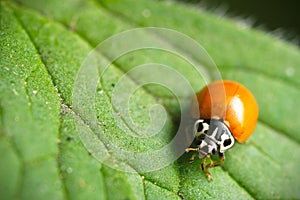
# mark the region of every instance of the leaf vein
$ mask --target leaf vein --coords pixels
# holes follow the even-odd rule
[[[147,181],[153,184],[154,185],[155,185],[169,192],[178,195],[176,196],[180,196],[175,192],[173,191],[168,188],[167,188],[160,184],[156,182],[153,182],[153,180],[146,178],[146,177],[145,175],[143,181]]]
[[[60,160],[61,158],[61,154],[63,153],[62,148],[61,139],[62,141],[62,119],[60,115],[59,122],[59,130],[58,141],[59,139],[58,148],[58,152],[56,156],[57,160],[57,166],[59,174],[62,184],[62,186],[66,199],[70,199],[69,191],[68,190],[66,183],[64,180],[65,179],[63,173],[62,168],[62,164]]]
[[[228,171],[226,171],[221,165],[221,169],[228,174],[230,178],[231,178],[243,189],[244,189],[245,192],[254,199],[256,199],[255,194],[251,192],[248,188],[243,185],[242,182],[241,182],[232,175],[234,174],[232,174]]]
[[[51,75],[46,66],[45,62],[41,56],[40,57],[41,53],[38,47],[30,33],[26,28],[26,27],[18,17],[15,13],[15,10],[13,13],[18,22],[22,28],[24,30],[30,41],[33,45],[36,50],[37,53],[40,58],[41,62],[42,62],[45,69],[53,85],[54,85],[53,77]],[[59,174],[56,174],[59,176],[59,180],[61,180],[61,183],[63,187],[64,194],[67,198],[68,196],[68,192],[66,188],[65,183],[63,180],[63,178],[61,175],[61,171],[59,166],[59,162],[57,160],[57,170]],[[31,114],[32,112],[32,104],[28,89],[27,84],[26,86],[27,81],[30,76],[30,74],[25,80],[25,86],[24,84],[26,94],[30,105]],[[58,151],[57,155],[49,155],[50,158],[54,157],[54,158],[59,156],[60,150],[59,145],[58,147]],[[38,158],[34,160],[36,161],[40,161],[41,159],[42,158]],[[37,69],[33,69],[31,72],[31,73],[35,71]],[[60,132],[60,126],[59,128],[59,134]],[[59,137],[58,139],[60,139]],[[48,159],[48,156],[47,157]],[[43,158],[42,159],[43,161]]]

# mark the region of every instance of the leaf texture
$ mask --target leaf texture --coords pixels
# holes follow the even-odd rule
[[[300,53],[298,48],[266,34],[238,24],[207,12],[174,2],[157,1],[109,0],[90,1],[86,0],[46,1],[25,0],[12,2],[1,2],[0,13],[1,25],[0,92],[0,150],[2,162],[0,173],[0,199],[200,199],[294,199],[299,198],[300,137],[299,133],[300,115],[297,109],[300,95],[299,78]],[[188,163],[189,154],[185,154],[165,168],[150,172],[138,172],[136,163],[128,163],[119,159],[119,155],[111,151],[104,141],[98,138],[102,149],[114,164],[124,166],[132,171],[129,173],[112,168],[92,157],[96,153],[88,150],[78,134],[78,125],[86,134],[95,134],[87,119],[74,109],[72,103],[72,92],[80,66],[93,48],[110,36],[133,28],[150,26],[169,28],[184,33],[203,45],[215,62],[223,78],[239,81],[248,87],[257,99],[260,110],[259,122],[253,136],[244,144],[238,144],[226,154],[226,161],[223,166],[211,169],[214,181],[210,183],[200,169],[201,160],[197,159],[193,164]],[[163,104],[167,112],[165,125],[158,135],[148,138],[137,139],[131,136],[135,131],[128,129],[122,130],[112,114],[112,101],[114,88],[123,75],[130,72],[136,66],[146,63],[159,63],[175,69],[188,78],[194,90],[199,90],[205,83],[196,76],[189,63],[175,55],[157,50],[145,49],[117,58],[101,79],[97,87],[95,110],[97,119],[105,137],[121,148],[130,151],[146,152],[161,148],[169,143],[176,131],[181,113],[174,94],[165,88],[150,84],[135,91],[128,106],[134,122],[144,128],[151,120],[148,115],[149,108],[158,103]],[[145,77],[136,77],[124,76],[128,87],[135,88]],[[183,48],[177,42],[170,39],[165,41],[176,49]],[[184,96],[185,101],[190,102],[189,96]],[[208,79],[213,79],[213,74],[208,74]],[[126,126],[125,121],[121,121],[121,126]],[[148,162],[149,167],[155,163]]]

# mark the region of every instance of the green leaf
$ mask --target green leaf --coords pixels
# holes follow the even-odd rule
[[[1,44],[0,61],[0,148],[2,163],[0,170],[0,199],[182,199],[216,198],[229,199],[291,199],[300,198],[299,187],[300,148],[299,144],[300,114],[297,110],[299,97],[300,53],[299,48],[264,33],[207,12],[174,2],[155,1],[111,0],[43,1],[25,0],[12,2],[0,2],[0,38]],[[185,154],[176,161],[165,167],[151,172],[139,172],[137,163],[122,160],[122,156],[111,149],[103,138],[99,137],[86,115],[73,106],[73,93],[78,71],[91,50],[107,38],[117,33],[134,28],[149,26],[169,28],[188,35],[203,46],[215,62],[223,78],[236,80],[244,84],[252,91],[258,102],[260,110],[259,122],[255,131],[249,140],[244,144],[238,144],[226,154],[226,160],[223,166],[210,169],[215,181],[209,182],[200,168],[201,159],[196,159],[193,164],[188,163],[189,154]],[[179,102],[168,89],[150,84],[137,90],[132,94],[129,109],[133,122],[141,127],[146,127],[151,121],[148,112],[152,106],[161,103],[167,110],[165,125],[159,133],[153,136],[141,138],[134,137],[135,131],[130,129],[125,121],[116,122],[112,105],[114,90],[122,77],[129,89],[133,89],[152,74],[140,76],[122,76],[130,73],[137,66],[147,63],[158,63],[169,66],[188,79],[193,89],[198,91],[204,84],[187,61],[172,53],[153,49],[143,49],[120,57],[114,61],[101,78],[96,90],[94,110],[98,124],[107,140],[128,151],[149,152],[162,147],[169,143],[178,129],[181,112]],[[80,133],[94,136],[98,153],[91,150]],[[176,50],[185,50],[184,45],[172,38],[164,38],[165,42]],[[214,73],[208,70],[206,80],[214,80]],[[98,162],[97,154],[107,156],[105,162]],[[131,173],[118,170],[114,165],[128,169]],[[186,102],[190,102],[189,95],[180,97]],[[147,165],[152,166],[156,164],[149,161]],[[107,55],[103,54],[101,59],[105,60]],[[155,73],[153,77],[161,77]]]

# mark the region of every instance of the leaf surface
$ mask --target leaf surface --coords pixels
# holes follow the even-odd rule
[[[211,198],[234,199],[250,199],[299,198],[300,137],[298,133],[300,121],[300,115],[297,109],[300,95],[299,78],[300,53],[298,48],[268,35],[198,9],[177,3],[156,1],[108,0],[90,1],[86,0],[70,1],[35,1],[26,0],[19,2],[1,2],[0,13],[1,22],[0,95],[0,144],[2,163],[0,173],[0,196],[4,199],[157,199],[200,199]],[[100,137],[97,142],[113,163],[131,169],[131,173],[117,170],[99,162],[93,157],[97,152],[89,151],[78,134],[78,125],[85,134],[95,134],[86,118],[72,107],[72,93],[78,71],[91,50],[107,38],[119,32],[134,28],[148,26],[166,27],[184,33],[203,45],[217,65],[223,78],[236,80],[247,86],[257,99],[260,109],[259,123],[252,137],[244,144],[238,144],[226,154],[226,161],[223,166],[211,169],[214,181],[210,183],[200,169],[201,160],[197,159],[193,164],[188,164],[189,154],[185,154],[177,161],[164,168],[152,172],[140,173],[136,163],[127,163],[121,160],[119,155],[111,150]],[[133,121],[141,127],[146,127],[151,121],[148,112],[151,107],[159,102],[165,106],[167,112],[165,125],[158,135],[148,138],[136,139],[134,130],[121,128],[128,125],[124,120],[117,124],[113,113],[112,102],[114,88],[123,75],[143,63],[158,63],[170,66],[189,80],[193,89],[198,91],[205,83],[197,77],[187,61],[167,52],[147,49],[119,57],[108,69],[97,86],[95,109],[97,119],[105,137],[121,148],[130,151],[146,152],[161,148],[169,143],[176,131],[180,117],[180,106],[173,93],[165,88],[150,84],[135,91],[128,106]],[[134,89],[146,76],[125,77],[126,86]],[[164,40],[175,49],[183,49],[181,45],[170,37]],[[208,73],[208,79],[214,80],[212,73]],[[191,100],[187,96],[182,96],[187,103]],[[150,166],[156,164],[149,162]]]

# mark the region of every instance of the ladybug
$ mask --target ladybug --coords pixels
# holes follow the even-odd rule
[[[248,139],[253,132],[256,126],[258,115],[258,106],[254,97],[246,87],[236,82],[228,80],[223,80],[210,83],[198,93],[195,96],[192,103],[192,116],[194,120],[193,132],[194,136],[194,141],[193,143],[195,147],[187,148],[185,152],[193,151],[197,151],[189,160],[191,163],[196,155],[204,160],[201,165],[201,169],[204,170],[209,180],[212,180],[212,176],[209,172],[209,168],[221,165],[225,159],[225,151],[231,148],[234,144],[236,139],[240,143],[242,143]],[[210,156],[216,154],[218,155],[219,161],[213,161]]]

